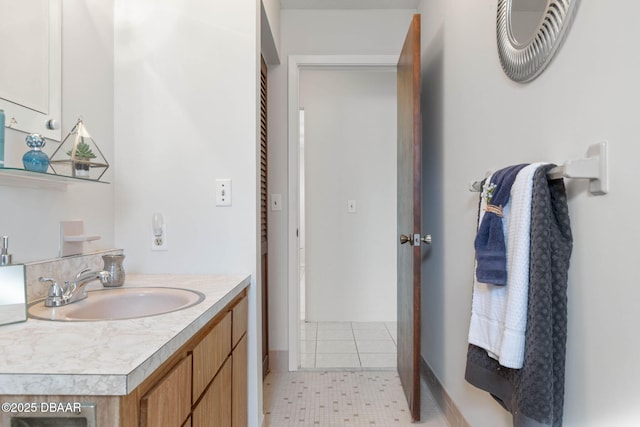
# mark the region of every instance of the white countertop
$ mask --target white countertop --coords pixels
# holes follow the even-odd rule
[[[204,301],[190,308],[166,314],[135,319],[107,321],[71,322],[46,321],[29,318],[27,322],[0,326],[0,395],[100,395],[109,396],[129,394],[148,376],[210,320],[250,283],[250,276],[164,275],[141,275],[127,274],[125,287],[140,286],[162,286],[192,289],[202,292],[206,297]]]

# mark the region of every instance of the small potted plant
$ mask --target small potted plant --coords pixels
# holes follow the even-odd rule
[[[91,160],[97,157],[92,151],[90,146],[86,143],[81,141],[77,145],[75,151],[75,156],[72,150],[67,151],[67,155],[71,157],[73,165],[73,176],[77,177],[88,178],[90,175],[90,164]]]

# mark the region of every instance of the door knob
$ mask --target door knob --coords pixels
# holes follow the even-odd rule
[[[400,243],[402,244],[409,243],[413,246],[420,246],[422,242],[428,245],[432,244],[432,239],[431,235],[426,235],[422,236],[419,234],[415,234],[412,236],[401,234],[400,237]]]
[[[402,234],[400,236],[400,243],[402,244],[409,243],[407,242],[411,243],[413,242],[412,238],[406,235]]]

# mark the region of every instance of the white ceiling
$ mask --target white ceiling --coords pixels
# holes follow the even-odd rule
[[[280,0],[281,9],[417,9],[419,0]]]

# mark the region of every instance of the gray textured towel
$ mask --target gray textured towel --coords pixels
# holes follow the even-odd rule
[[[512,413],[515,427],[560,427],[562,423],[567,322],[567,278],[572,245],[572,239],[564,183],[562,179],[547,181],[546,172],[555,165],[548,165],[537,170],[534,177],[532,208],[530,268],[530,280],[524,362],[522,369],[517,370],[502,367],[480,347],[469,344],[465,377],[469,383],[490,393],[506,409]]]

